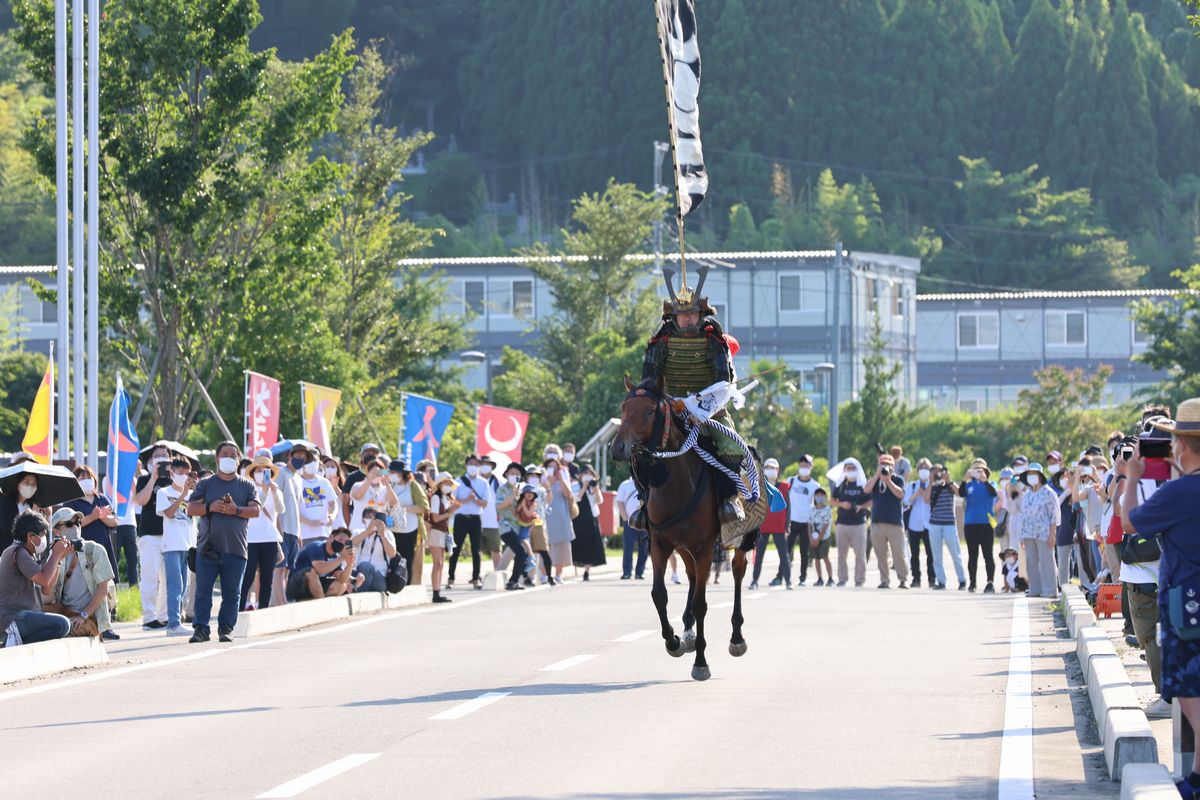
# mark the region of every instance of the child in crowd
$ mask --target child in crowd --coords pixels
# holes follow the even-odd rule
[[[819,488],[813,493],[812,508],[810,519],[810,556],[817,572],[816,586],[835,585],[831,560],[829,556],[833,517],[825,489]]]
[[[1023,593],[1028,587],[1027,581],[1019,575],[1019,554],[1014,548],[1007,548],[1000,554],[1003,561],[1002,569],[1003,581],[1003,591],[1011,593]]]

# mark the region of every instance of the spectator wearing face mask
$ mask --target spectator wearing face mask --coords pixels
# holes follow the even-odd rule
[[[311,458],[304,463],[300,473],[300,479],[297,489],[299,498],[298,511],[302,543],[306,545],[314,540],[327,538],[338,519],[339,507],[334,488],[327,478],[322,475],[314,453]]]
[[[362,578],[354,591],[369,592],[387,592],[388,563],[398,553],[394,533],[387,527],[385,514],[372,509],[363,511],[362,520],[365,527],[360,531],[351,531],[352,535],[351,543],[354,547],[356,563],[354,572]]]
[[[64,507],[55,512],[50,522],[54,535],[65,538],[73,547],[62,559],[54,582],[42,589],[43,611],[60,614],[71,620],[71,636],[97,635],[106,640],[116,640],[120,638],[112,628],[110,611],[107,598],[109,584],[116,577],[104,550],[99,544],[82,539],[80,526],[82,519],[80,512]]]
[[[155,515],[159,520],[161,535],[161,553],[165,571],[166,598],[164,612],[167,618],[166,636],[190,636],[193,632],[182,624],[184,594],[187,589],[189,574],[187,554],[197,541],[194,519],[187,514],[187,501],[198,483],[187,458],[177,457],[168,464],[170,480],[167,485],[160,488],[155,495]]]
[[[409,577],[412,581],[412,565],[416,557],[419,526],[420,518],[428,508],[428,502],[423,488],[415,479],[414,473],[410,471],[404,461],[396,459],[388,464],[388,477],[398,504],[390,508],[390,514],[384,514],[383,521],[391,529],[396,549],[404,560],[409,569]],[[386,563],[382,572],[386,579]]]
[[[257,608],[268,608],[271,604],[275,568],[280,559],[282,539],[278,526],[278,520],[284,509],[282,495],[275,482],[279,471],[266,455],[254,459],[244,470],[244,476],[254,484],[261,512],[247,523],[247,542],[248,560],[241,588],[241,611]],[[258,591],[255,597],[249,597],[257,575]]]
[[[792,588],[790,563],[786,529],[788,522],[788,508],[775,512],[769,512],[760,526],[755,548],[755,556],[750,589],[757,589],[769,538],[773,540],[779,559],[779,572],[769,584],[773,586],[785,585],[788,590]],[[790,491],[787,483],[779,481],[779,465],[777,459],[771,458],[764,461],[763,470],[765,479],[777,487],[785,498],[790,498]],[[805,541],[801,550],[807,554],[809,542]]]
[[[576,481],[580,470],[580,466],[577,462],[577,454],[575,444],[568,442],[562,446],[561,461],[563,466],[569,474],[572,481]]]
[[[1067,486],[1073,502],[1078,505],[1083,518],[1082,535],[1086,546],[1091,548],[1093,542],[1099,542],[1103,512],[1103,502],[1101,498],[1101,486],[1097,481],[1097,472],[1089,456],[1080,459],[1073,470],[1068,471]],[[1098,580],[1106,582],[1118,582],[1120,574],[1120,562],[1117,558],[1113,564],[1108,560],[1105,553],[1101,551],[1100,570],[1097,576]]]
[[[527,485],[532,489],[535,496],[535,515],[530,524],[530,546],[538,558],[541,566],[541,573],[540,583],[546,583],[551,580],[552,566],[549,543],[546,532],[545,521],[547,513],[548,499],[547,489],[544,484],[545,470],[536,463],[526,466],[527,478]]]
[[[429,516],[432,485],[438,471],[434,462],[429,460],[422,460],[414,467],[414,484],[412,492],[413,505],[419,509],[416,513],[417,521],[417,532],[413,560],[409,566],[409,584],[420,585],[423,581],[424,555],[428,548],[429,530]]]
[[[139,591],[143,616],[143,630],[157,630],[166,628],[169,624],[166,603],[166,587],[160,583],[160,576],[164,574],[163,519],[156,511],[157,493],[163,488],[171,485],[170,466],[173,456],[168,446],[157,442],[148,453],[147,473],[139,477],[135,484],[134,501],[144,509],[139,521],[138,540],[138,554],[140,566]]]
[[[473,454],[466,457],[465,472],[460,478],[454,497],[459,505],[453,519],[454,548],[449,563],[447,588],[453,588],[457,564],[464,542],[470,542],[472,561],[472,577],[469,584],[475,589],[481,589],[482,514],[484,509],[495,502],[490,483],[480,475],[480,459]]]
[[[905,488],[902,479],[894,473],[894,459],[889,453],[878,455],[876,471],[865,487],[866,494],[872,499],[870,534],[881,578],[880,589],[890,589],[890,578],[892,569],[896,572],[900,589],[907,589],[908,565],[905,560],[902,503]],[[888,558],[889,549],[891,554],[891,567]]]
[[[964,530],[968,551],[969,591],[974,592],[977,586],[976,580],[979,557],[983,556],[987,581],[983,591],[987,593],[994,593],[995,564],[994,559],[994,532],[989,517],[995,513],[997,501],[997,489],[990,481],[990,471],[984,459],[974,459],[964,482],[958,486],[958,495],[964,499]]]
[[[598,476],[591,464],[585,462],[578,465],[576,476],[570,487],[578,509],[578,515],[571,521],[574,537],[571,543],[572,562],[576,569],[583,568],[582,580],[590,581],[590,568],[606,565],[607,560],[604,542],[599,521],[603,498],[598,482]]]
[[[237,619],[242,579],[247,563],[247,523],[261,512],[255,485],[237,474],[240,451],[236,443],[225,441],[216,446],[217,472],[199,481],[189,498],[187,508],[188,514],[208,521],[198,537],[196,561],[196,588],[192,643],[201,643],[209,640],[214,587],[219,577],[221,583],[221,605],[218,617],[219,641],[232,641],[231,635]]]
[[[350,530],[344,527],[336,527],[324,541],[316,541],[306,544],[297,558],[296,568],[289,579],[287,587],[287,599],[291,602],[339,596],[351,593],[365,582],[365,576],[355,573],[356,555]]]
[[[126,582],[130,587],[139,584],[139,571],[137,518],[141,510],[132,496],[126,504],[124,513],[116,519],[117,525],[110,533],[110,539],[117,558],[124,557]],[[102,494],[111,500],[117,497],[108,475],[103,478]],[[136,460],[136,470],[140,475],[141,461]],[[136,487],[136,474],[128,485]]]
[[[32,475],[26,475],[18,485],[17,492],[10,494],[0,493],[0,553],[12,543],[12,528],[17,516],[27,510],[31,510],[28,500],[33,497],[37,490],[37,478]],[[20,452],[13,455],[7,466],[11,467],[26,462],[30,462],[35,460],[31,454]],[[4,631],[0,630],[0,636]]]
[[[494,473],[498,464],[489,456],[481,456],[479,460],[479,477],[488,483],[490,489],[493,502],[481,509],[481,555],[489,555],[492,559],[494,571],[499,571],[502,551],[503,547],[500,534],[500,523],[495,501],[496,492],[499,487],[499,480]]]
[[[942,464],[934,464],[931,473],[932,484],[929,491],[930,516],[929,523],[930,542],[934,556],[934,569],[937,583],[933,588],[937,590],[945,590],[947,586],[947,578],[944,567],[944,548],[949,550],[958,582],[958,591],[964,591],[967,586],[962,560],[955,514],[955,497],[957,493],[957,487],[950,479],[948,472]]]
[[[443,471],[437,474],[431,485],[429,540],[429,545],[432,557],[432,568],[431,573],[434,603],[450,602],[450,599],[442,595],[442,575],[444,558],[446,550],[452,543],[449,528],[450,520],[461,505],[453,495],[459,486],[451,474]]]
[[[552,586],[563,583],[563,570],[565,566],[572,563],[571,544],[575,537],[572,521],[571,509],[574,502],[571,490],[569,474],[562,466],[557,457],[551,457],[542,464],[545,472],[543,485],[546,491],[544,523],[552,561],[554,568],[554,575],[548,580]]]
[[[807,580],[810,536],[811,531],[810,524],[812,498],[820,485],[811,475],[813,462],[812,455],[803,454],[799,457],[797,472],[784,490],[783,486],[778,487],[787,499],[788,528],[787,547],[789,564],[795,563],[793,559],[794,545],[800,543],[801,557],[799,573],[799,585],[804,586]],[[781,555],[781,569],[783,560]]]
[[[1041,464],[1030,463],[1020,478],[1027,488],[1021,499],[1021,536],[1026,558],[1030,596],[1036,597],[1052,597],[1056,595],[1055,583],[1056,575],[1052,549],[1056,538],[1059,515],[1058,496],[1048,484]]]
[[[341,498],[340,502],[341,518],[348,522],[353,520],[353,492],[358,483],[365,479],[371,466],[377,462],[382,454],[382,450],[377,444],[367,443],[360,448],[359,458],[360,468],[352,472],[346,476],[340,488]]]
[[[827,476],[833,486],[832,499],[837,510],[838,587],[845,586],[849,579],[848,554],[852,549],[855,556],[855,586],[860,587],[865,583],[866,565],[867,519],[873,498],[865,491],[866,478],[858,459],[849,458],[831,470]]]
[[[77,510],[82,516],[83,539],[94,542],[103,547],[115,571],[117,561],[110,534],[117,526],[118,522],[107,498],[99,492],[99,482],[95,472],[88,465],[80,465],[73,470],[85,497],[69,501],[63,506]]]
[[[501,570],[511,565],[511,575],[505,586],[506,590],[520,590],[524,588],[521,584],[522,576],[526,574],[533,562],[532,553],[528,544],[529,530],[528,525],[522,525],[516,518],[517,507],[525,477],[525,469],[518,463],[512,462],[504,469],[503,478],[496,490],[496,505],[501,539],[507,549],[501,563]]]
[[[916,479],[906,484],[903,506],[907,513],[905,519],[910,552],[911,585],[915,588],[921,586],[922,577],[920,556],[921,546],[925,548],[926,571],[930,584],[930,589],[936,587],[937,581],[929,532],[930,512],[930,497],[932,464],[928,458],[921,458],[917,464]]]
[[[10,639],[15,635],[23,645],[67,637],[73,625],[64,615],[44,612],[42,605],[42,590],[52,585],[56,578],[60,562],[73,548],[67,541],[60,539],[49,545],[51,531],[47,519],[36,511],[25,511],[16,517],[11,528],[13,543],[0,554],[0,635]],[[45,564],[39,563],[38,559],[48,548],[50,552]]]
[[[368,509],[375,511],[377,516],[381,513],[386,517],[388,509],[396,506],[399,502],[392,487],[387,464],[381,457],[372,462],[363,462],[362,469],[365,473],[364,479],[357,481],[349,493],[351,500],[351,514],[348,527],[353,531],[361,531],[365,526],[362,519],[363,512]]]
[[[810,556],[815,564],[818,577],[815,586],[834,586],[833,570],[829,555],[832,532],[833,517],[826,491],[818,486],[813,495],[809,527],[810,533]]]
[[[282,534],[283,561],[286,571],[290,572],[293,567],[302,542],[302,530],[300,520],[300,485],[303,479],[301,475],[305,464],[315,458],[305,444],[296,443],[288,454],[286,461],[277,474],[276,484],[284,505],[284,510],[277,521]]]

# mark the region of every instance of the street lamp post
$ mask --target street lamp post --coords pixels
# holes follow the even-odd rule
[[[491,360],[485,352],[472,350],[463,352],[459,354],[460,360],[464,363],[474,365],[484,364],[485,369],[486,393],[486,398],[489,405],[493,403],[493,372]]]
[[[823,376],[826,390],[826,404],[830,417],[829,427],[828,458],[830,469],[838,462],[839,411],[834,399],[833,382],[836,378],[836,369],[835,364],[828,362],[822,362],[814,365],[814,371]]]

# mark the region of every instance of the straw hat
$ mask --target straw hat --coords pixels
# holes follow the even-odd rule
[[[453,489],[457,489],[459,485],[451,473],[447,471],[443,471],[438,473],[433,483],[432,490],[435,492],[440,491],[441,487],[447,484]]]
[[[983,470],[990,478],[991,472],[985,459],[977,458],[972,463],[970,468]]]
[[[1181,403],[1178,408],[1175,419],[1161,422],[1153,420],[1149,423],[1156,428],[1170,433],[1176,436],[1195,437],[1200,437],[1200,398],[1192,398]]]
[[[271,473],[272,480],[278,477],[279,469],[272,461],[269,455],[266,456],[258,456],[254,458],[245,470],[248,474],[253,475],[258,469],[268,469]]]

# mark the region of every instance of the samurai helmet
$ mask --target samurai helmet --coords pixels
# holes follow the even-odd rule
[[[692,288],[686,285],[686,277],[677,292],[674,288],[673,283],[675,274],[673,270],[665,266],[661,269],[670,300],[664,302],[664,315],[675,315],[685,313],[699,313],[702,317],[715,315],[715,311],[708,302],[708,298],[700,295],[710,268],[704,265],[699,267],[699,276],[696,287]]]

